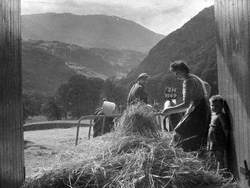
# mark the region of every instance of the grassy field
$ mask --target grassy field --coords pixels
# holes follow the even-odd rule
[[[79,144],[76,148],[74,144],[75,142],[76,128],[70,128],[68,129],[52,129],[48,130],[34,131],[24,132],[25,148],[25,157],[26,177],[32,177],[38,175],[59,165],[64,165],[75,160],[75,161],[79,161],[84,160],[88,158],[94,157],[101,149],[104,142],[110,142],[110,139],[104,139],[108,137],[97,138],[88,140],[88,128],[80,128],[80,137]]]

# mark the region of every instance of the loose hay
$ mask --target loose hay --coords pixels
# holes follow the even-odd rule
[[[104,187],[115,188],[193,188],[204,185],[219,185],[232,186],[229,179],[225,179],[220,175],[216,175],[214,171],[207,171],[206,166],[202,160],[198,159],[195,153],[185,153],[180,149],[176,149],[169,146],[171,135],[166,135],[160,138],[160,133],[155,127],[154,118],[151,114],[153,110],[145,109],[146,107],[141,104],[137,108],[143,111],[141,114],[133,107],[127,110],[124,114],[120,125],[115,133],[111,133],[115,142],[109,146],[103,146],[103,153],[97,155],[95,159],[69,164],[63,168],[54,169],[37,178],[29,179],[22,188],[100,188]],[[140,126],[146,129],[147,131],[140,130]]]
[[[156,123],[156,119],[153,112],[152,107],[150,107],[142,103],[136,103],[136,104],[129,106],[124,112],[119,122],[118,127],[116,127],[116,132],[120,134],[122,136],[129,136],[133,135],[136,136],[136,135],[149,138],[160,138],[160,130]]]

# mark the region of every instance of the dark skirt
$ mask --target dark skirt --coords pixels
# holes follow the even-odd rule
[[[163,129],[166,131],[173,131],[178,124],[182,118],[183,114],[181,113],[176,113],[178,114],[173,114],[168,117],[165,117],[163,120]],[[167,128],[167,119],[169,119],[169,128]]]
[[[184,151],[197,151],[203,147],[206,146],[207,140],[207,136],[209,127],[210,117],[210,110],[208,102],[205,98],[198,101],[194,103],[196,103],[195,107],[193,111],[187,115],[185,115],[175,128],[175,132],[178,133],[179,137],[177,145],[183,148]]]
[[[93,137],[101,136],[102,134],[103,118],[105,117],[97,117],[94,119],[93,132]],[[103,134],[110,132],[111,132],[111,131],[114,127],[114,121],[113,123],[114,118],[112,117],[107,117],[105,118]],[[104,115],[102,108],[96,110],[95,115]]]

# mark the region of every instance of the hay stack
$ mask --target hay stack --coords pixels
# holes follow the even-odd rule
[[[160,130],[156,123],[156,119],[152,108],[142,103],[136,103],[136,104],[129,106],[124,112],[119,122],[118,127],[116,127],[116,133],[120,134],[122,136],[137,136],[151,138],[160,138]]]
[[[194,188],[198,186],[209,185],[223,185],[229,181],[218,175],[215,175],[213,171],[207,171],[206,166],[203,161],[199,160],[194,153],[186,153],[179,149],[175,149],[168,146],[172,135],[166,135],[160,138],[160,133],[155,124],[152,112],[147,106],[140,104],[136,109],[134,105],[126,111],[121,119],[120,123],[116,130],[113,134],[115,142],[109,147],[105,146],[103,153],[92,160],[87,160],[62,168],[50,171],[39,177],[27,181],[23,188],[81,188],[103,188],[101,187],[115,188]],[[228,185],[232,186],[229,182]]]

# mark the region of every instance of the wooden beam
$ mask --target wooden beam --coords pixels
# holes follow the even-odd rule
[[[250,29],[250,0],[215,0],[215,15],[216,23],[217,45],[217,57],[218,73],[219,77],[218,82],[220,94],[225,98],[229,106],[231,113],[230,112],[232,127],[231,126],[229,160],[229,167],[234,174],[236,178],[240,180],[240,187],[244,188],[249,187],[248,183],[245,178],[245,174],[242,174],[240,170],[244,165],[245,160],[249,165],[250,157],[250,125],[249,127],[250,119],[250,104],[249,99],[250,93],[250,89],[249,85],[250,81]]]
[[[22,116],[22,103],[21,98],[22,94],[21,73],[21,41],[20,0],[0,0],[0,188],[19,188],[22,184],[24,180],[24,160],[23,139]]]

